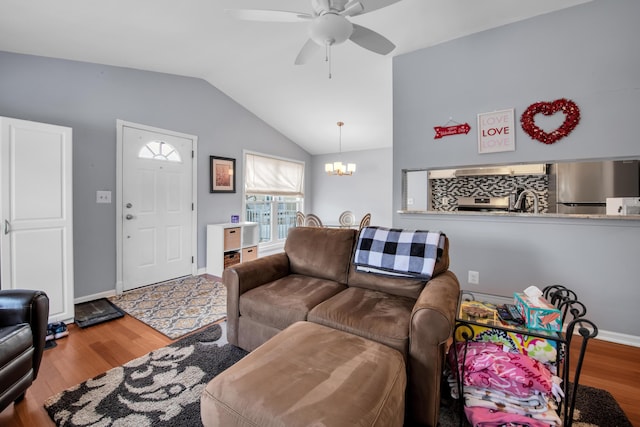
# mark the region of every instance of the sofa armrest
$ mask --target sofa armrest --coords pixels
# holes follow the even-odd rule
[[[437,426],[440,397],[440,381],[444,364],[447,341],[452,336],[455,325],[456,311],[460,288],[459,283],[454,273],[449,270],[431,279],[421,293],[413,309],[410,326],[409,361],[410,366],[409,393],[412,412],[420,425],[426,425]]]
[[[32,357],[33,365],[33,380],[37,377],[44,348],[48,322],[49,310],[49,299],[45,292],[36,290],[15,289],[0,291],[0,326],[8,326],[23,323],[29,323],[33,337],[34,353]]]
[[[278,253],[239,264],[226,268],[223,272],[222,282],[226,286],[227,292],[227,336],[228,342],[234,345],[238,346],[238,338],[239,308],[240,296],[244,293],[252,289],[286,276],[290,274],[289,260],[286,253]]]

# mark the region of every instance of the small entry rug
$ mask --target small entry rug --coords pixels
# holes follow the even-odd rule
[[[222,336],[222,327],[216,324],[159,349],[48,398],[44,403],[45,408],[57,426],[134,426],[139,427],[202,426],[200,419],[200,395],[207,383],[214,377],[245,356],[247,352],[229,344],[215,343]]]
[[[103,298],[75,305],[74,322],[81,328],[85,328],[97,324],[118,318],[123,317],[125,312],[110,302],[108,299]]]
[[[130,315],[147,324],[170,338],[175,339],[222,319],[226,317],[226,289],[223,284],[207,276],[189,276],[125,292],[121,295],[109,298],[109,300]]]

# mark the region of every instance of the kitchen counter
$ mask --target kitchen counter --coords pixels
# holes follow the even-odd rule
[[[428,215],[446,215],[462,217],[479,217],[511,217],[545,219],[543,218],[577,219],[615,220],[632,221],[640,220],[640,215],[616,215],[594,214],[567,214],[549,213],[539,214],[515,212],[486,212],[466,211],[462,212],[454,211],[437,211],[429,210],[425,211],[413,210],[398,210],[397,214]]]

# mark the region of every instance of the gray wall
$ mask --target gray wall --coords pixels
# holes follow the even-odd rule
[[[0,52],[0,115],[22,119],[73,127],[75,298],[115,290],[116,262],[115,204],[96,204],[96,190],[111,190],[115,202],[116,164],[116,118],[198,136],[198,268],[205,268],[205,224],[210,223],[229,222],[231,214],[241,214],[241,188],[234,194],[209,194],[209,155],[237,158],[238,176],[242,176],[242,153],[244,149],[305,161],[308,167],[311,159],[310,155],[204,80],[116,67]],[[311,188],[308,179],[304,187]]]
[[[640,2],[632,0],[596,1],[459,39],[434,47],[395,57],[393,70],[394,86],[393,211],[401,208],[401,170],[405,168],[425,168],[521,162],[541,162],[558,160],[640,156],[637,121],[640,116],[640,28],[637,24]],[[637,317],[640,289],[636,267],[640,248],[640,221],[568,219],[560,218],[497,218],[448,215],[411,215],[394,213],[393,226],[444,230],[451,239],[451,268],[459,277],[462,287],[508,295],[531,285],[563,284],[575,290],[588,307],[588,317],[606,331],[640,337],[640,323]],[[581,122],[570,136],[552,145],[546,145],[531,139],[519,126],[520,115],[531,103],[562,98],[572,99],[581,109]],[[477,154],[476,114],[515,107],[516,125],[516,152]],[[444,125],[450,116],[457,122],[468,122],[473,128],[469,134],[433,140],[434,126]],[[480,285],[468,285],[468,270],[480,271]]]
[[[358,223],[366,212],[371,213],[371,225],[392,226],[392,148],[371,150],[347,152],[324,155],[313,156],[311,166],[308,170],[312,182],[310,203],[306,204],[305,209],[306,213],[313,213],[319,216],[323,222],[337,224],[339,216],[344,210],[352,210]],[[330,176],[325,173],[324,168],[325,163],[337,161],[356,163],[357,169],[355,174],[351,176]]]

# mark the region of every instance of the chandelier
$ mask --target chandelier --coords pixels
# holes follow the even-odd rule
[[[325,164],[325,172],[330,175],[347,176],[351,176],[356,170],[356,163],[351,163],[343,164],[340,160],[335,162]],[[341,130],[344,123],[342,122],[337,122],[339,129],[339,158],[341,154]]]

